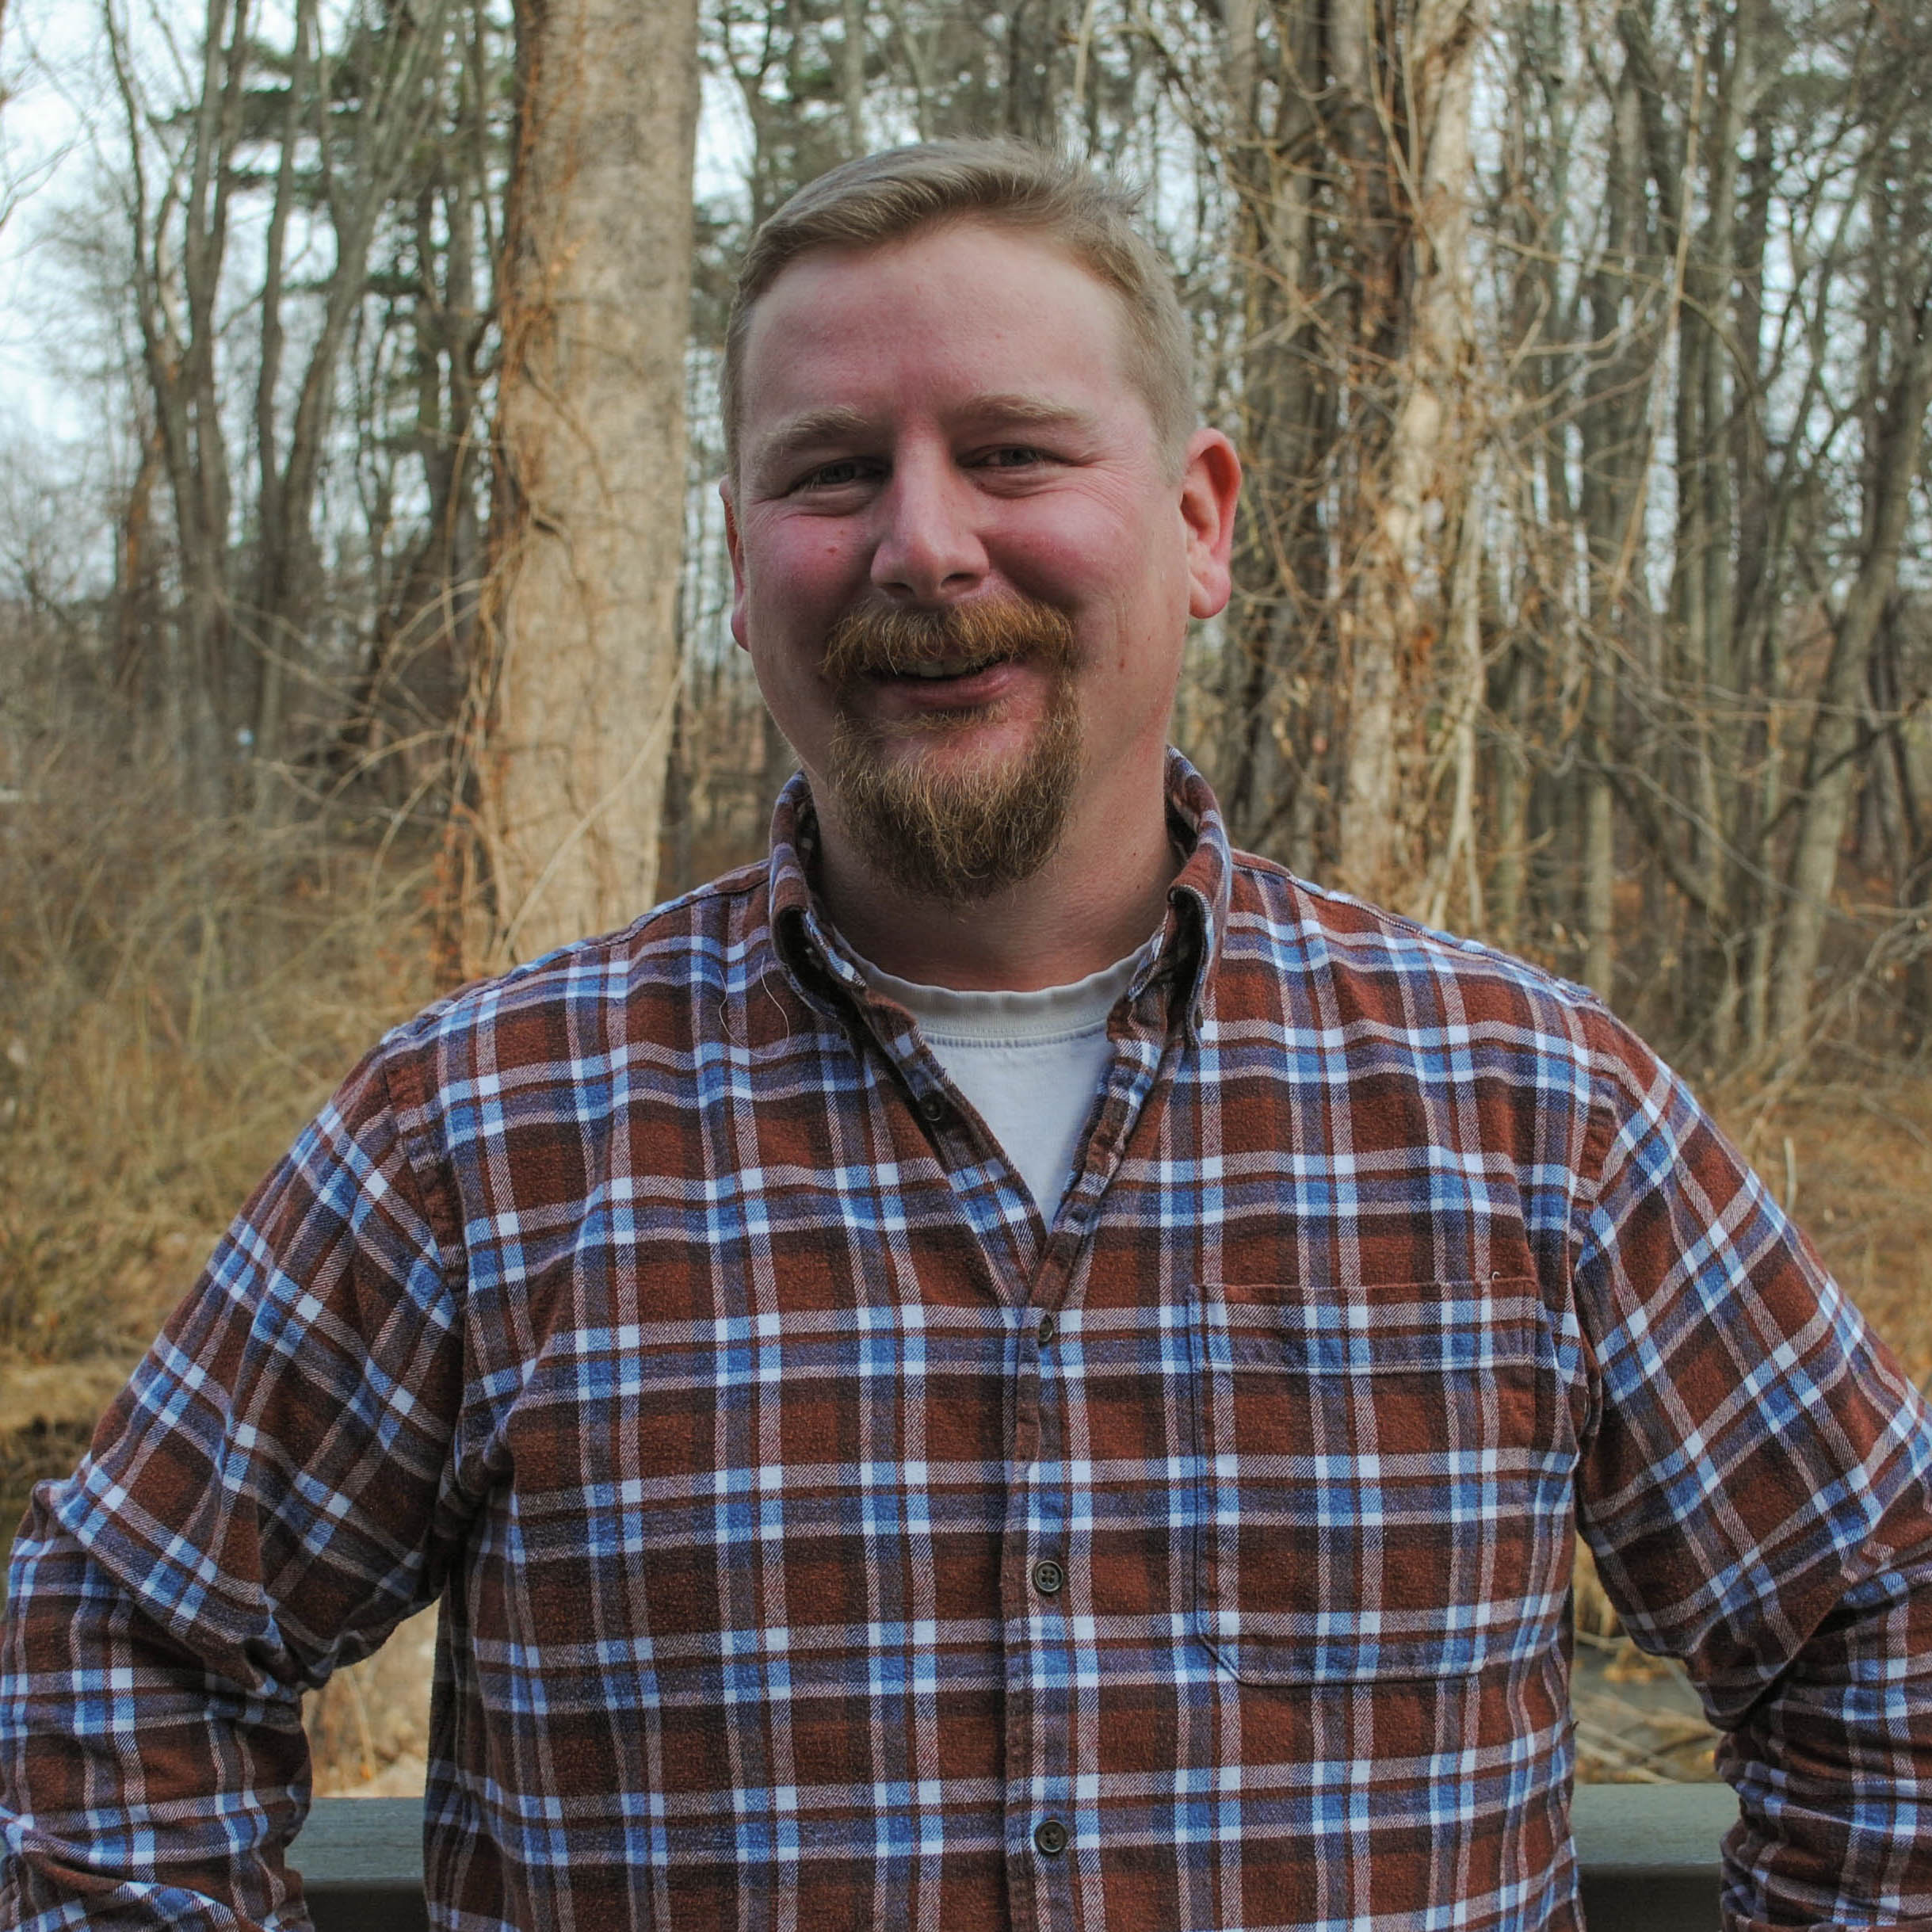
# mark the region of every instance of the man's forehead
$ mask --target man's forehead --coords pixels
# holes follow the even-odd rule
[[[884,271],[929,267],[942,274],[944,264],[974,259],[992,273],[976,277],[974,309],[997,299],[1002,292],[992,286],[1002,256],[1015,272],[1006,294],[1024,298],[1054,284],[1090,290],[1117,326],[1128,322],[1128,309],[1122,292],[1057,236],[1031,228],[976,217],[963,216],[866,244],[825,244],[802,250],[781,269],[750,304],[747,320],[746,351],[778,334],[811,330],[817,307]]]
[[[1120,292],[1052,238],[979,223],[954,223],[865,247],[826,246],[803,252],[775,277],[750,309],[744,345],[745,372],[782,389],[800,357],[837,353],[865,331],[880,304],[899,304],[912,316],[905,334],[882,346],[888,354],[902,343],[944,356],[950,348],[984,357],[995,342],[1021,365],[1018,380],[989,384],[989,404],[1010,403],[1011,414],[1051,415],[1059,407],[1048,395],[1027,399],[1033,384],[1022,372],[1026,361],[1037,357],[1043,372],[1071,353],[1094,373],[1090,329],[1097,325],[1115,351],[1124,346],[1128,313]]]
[[[973,211],[952,215],[874,239],[817,242],[797,250],[773,274],[752,303],[754,311],[788,277],[800,270],[819,270],[834,274],[859,272],[872,264],[961,242],[979,251],[990,245],[1021,255],[1046,256],[1067,265],[1111,292],[1111,284],[1078,250],[1052,231],[1030,223],[1001,219],[997,214]]]

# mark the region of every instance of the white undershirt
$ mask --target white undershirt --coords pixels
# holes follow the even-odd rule
[[[903,980],[846,949],[871,989],[911,1011],[923,1039],[955,1085],[976,1109],[1023,1180],[1049,1227],[1070,1185],[1084,1130],[1113,1052],[1106,1028],[1109,1014],[1159,943],[1158,934],[1135,953],[1072,984],[1029,991],[964,991]]]

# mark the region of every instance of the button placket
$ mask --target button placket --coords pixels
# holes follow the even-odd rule
[[[1061,1910],[1064,1888],[1078,1883],[1067,1809],[1073,1800],[1073,1747],[1075,1659],[1065,1593],[1070,1583],[1065,1548],[1073,1499],[1068,1487],[1065,1402],[1069,1364],[1062,1352],[1067,1342],[1059,1315],[1050,1308],[1040,1310],[1033,1332],[1039,1430],[1027,1528],[1033,1557],[1025,1572],[1033,1614],[1023,1620],[1030,1653],[1027,1698],[1030,1706],[1028,1795],[1032,1812],[1030,1847],[1038,1860],[1037,1881],[1055,1896],[1054,1913]],[[1034,1285],[1034,1294],[1052,1301],[1066,1291],[1064,1277],[1049,1267]]]
[[[1047,1354],[1060,1333],[1056,1316],[1051,1311],[1042,1313],[1036,1331],[1040,1358],[1037,1369],[1042,1430],[1040,1450],[1044,1464],[1058,1433],[1052,1425],[1059,1413],[1050,1392],[1059,1375],[1059,1367]],[[1037,1549],[1043,1541],[1050,1549],[1058,1542],[1063,1525],[1066,1499],[1056,1491],[1042,1490],[1037,1493],[1033,1525]],[[1039,1597],[1050,1599],[1060,1594],[1067,1580],[1063,1563],[1055,1556],[1041,1556],[1032,1564],[1029,1575],[1033,1588]]]

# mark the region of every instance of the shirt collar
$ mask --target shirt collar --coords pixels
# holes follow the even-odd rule
[[[1224,936],[1231,887],[1231,856],[1219,804],[1205,780],[1181,753],[1169,749],[1166,773],[1168,825],[1184,861],[1168,892],[1168,911],[1160,946],[1128,992],[1136,999],[1157,986],[1168,990],[1170,1015],[1185,1010],[1191,1025],[1198,1028]],[[794,774],[779,795],[772,819],[769,871],[769,905],[773,947],[804,998],[819,1007],[865,996],[864,979],[831,940],[830,925],[812,888],[819,832],[808,781],[802,770]]]
[[[1206,780],[1178,750],[1169,747],[1166,777],[1170,827],[1186,857],[1168,893],[1169,914],[1155,971],[1166,961],[1178,995],[1185,995],[1190,1024],[1198,1029],[1225,937],[1231,899],[1232,855],[1219,803]]]

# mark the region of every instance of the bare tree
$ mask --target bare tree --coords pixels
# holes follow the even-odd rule
[[[508,68],[506,32],[493,21],[485,0],[468,0],[462,33],[453,36],[443,116],[433,138],[419,141],[398,193],[353,363],[360,493],[364,504],[372,601],[361,668],[337,756],[346,773],[368,772],[391,808],[406,811],[447,785],[451,732],[465,695],[483,571],[484,490],[489,471],[487,414],[494,368],[496,271],[509,132],[496,105]]]
[[[1804,788],[1789,874],[1790,896],[1771,988],[1771,1031],[1781,1048],[1796,1046],[1805,1024],[1857,776],[1856,759],[1870,744],[1861,700],[1871,682],[1873,654],[1897,581],[1912,491],[1920,475],[1926,413],[1932,406],[1932,259],[1917,234],[1917,213],[1930,178],[1922,171],[1932,130],[1919,128],[1906,144],[1912,167],[1903,182],[1888,169],[1876,181],[1871,287],[1868,299],[1866,361],[1875,377],[1862,402],[1867,452],[1856,571],[1841,608],[1833,614],[1830,655],[1819,689],[1807,750]],[[1909,235],[1899,219],[1902,207],[1912,210]]]
[[[1422,815],[1432,800],[1417,726],[1445,675],[1458,717],[1478,700],[1471,653],[1479,521],[1472,493],[1477,371],[1468,275],[1470,200],[1469,116],[1475,52],[1484,26],[1479,0],[1417,0],[1396,33],[1384,29],[1382,10],[1365,5],[1331,8],[1329,26],[1338,78],[1350,105],[1338,120],[1356,221],[1367,235],[1388,237],[1362,281],[1365,301],[1357,353],[1378,337],[1390,345],[1385,363],[1367,382],[1389,424],[1384,447],[1372,431],[1363,437],[1354,521],[1342,540],[1358,560],[1346,601],[1348,716],[1336,824],[1339,878],[1369,896],[1408,899],[1423,872]],[[1460,637],[1464,648],[1431,665],[1431,643],[1442,636]]]
[[[207,0],[194,92],[178,105],[155,100],[143,79],[137,44],[156,28],[104,0],[102,17],[124,121],[128,262],[157,445],[170,490],[181,607],[170,678],[183,708],[183,763],[205,806],[231,802],[230,774],[248,773],[258,810],[282,804],[288,686],[315,674],[311,660],[318,624],[317,506],[340,392],[340,361],[366,291],[369,251],[402,170],[430,116],[449,0],[350,16],[340,46],[326,45],[315,0],[297,0],[286,53],[269,56],[250,0]],[[242,317],[254,321],[253,442],[256,483],[239,517],[229,405]],[[269,203],[260,261],[237,262],[233,245],[236,199],[266,186]],[[292,287],[288,255],[297,225],[313,239],[319,227],[331,244],[327,273]],[[303,306],[300,372],[288,377],[291,310]],[[238,302],[232,283],[254,273],[261,278],[253,304]]]
[[[696,16],[689,4],[644,9],[621,0],[528,0],[518,10],[519,125],[502,305],[503,358],[498,417],[498,452],[478,774],[496,903],[495,953],[515,958],[622,922],[649,906],[655,886],[664,764],[671,736],[685,450],[684,359],[690,291],[692,154],[697,107]]]
[[[1471,88],[1483,10],[1468,0],[1426,0],[1390,9],[1347,2],[1316,11],[1286,4],[1229,10],[1223,67],[1225,105],[1202,130],[1220,152],[1234,194],[1241,322],[1231,387],[1253,477],[1237,563],[1236,651],[1228,658],[1225,713],[1237,749],[1228,777],[1230,810],[1243,836],[1300,865],[1320,864],[1358,890],[1396,899],[1438,898],[1445,872],[1429,863],[1424,823],[1443,769],[1460,771],[1460,841],[1472,836],[1475,612],[1455,601],[1478,593],[1480,531],[1471,506],[1478,384],[1468,269]],[[1456,720],[1436,746],[1422,727],[1432,708]]]
[[[1848,1009],[1819,989],[1866,985],[1905,1039],[1929,1030],[1932,882],[1932,631],[1923,590],[1929,258],[1917,215],[1932,186],[1925,28],[1913,13],[1769,0],[1035,0],[998,9],[922,0],[706,0],[706,55],[735,92],[750,141],[743,192],[699,210],[694,300],[684,287],[693,77],[687,14],[604,15],[601,0],[534,0],[516,21],[522,64],[513,153],[495,22],[483,0],[260,12],[260,0],[204,0],[194,43],[149,0],[104,0],[123,110],[124,231],[141,395],[113,466],[116,583],[98,633],[107,686],[161,712],[209,800],[293,811],[334,795],[386,804],[394,825],[455,790],[457,869],[487,857],[498,958],[629,916],[652,895],[659,760],[677,759],[663,849],[679,884],[745,853],[791,758],[720,635],[721,562],[707,502],[716,445],[682,441],[681,395],[709,410],[728,267],[752,221],[821,169],[881,140],[998,129],[1054,138],[1145,184],[1197,333],[1202,407],[1237,435],[1250,469],[1233,606],[1192,651],[1178,727],[1246,843],[1424,916],[1491,935],[1591,984],[1702,1068],[1786,1063]],[[452,781],[447,717],[468,691]]]

